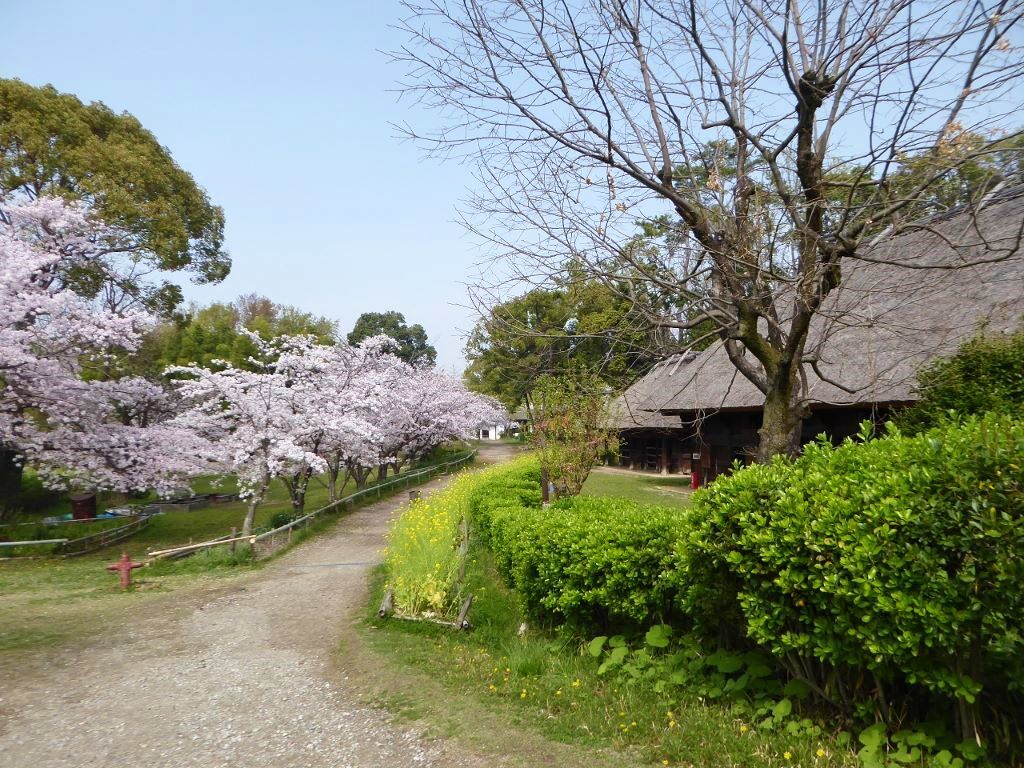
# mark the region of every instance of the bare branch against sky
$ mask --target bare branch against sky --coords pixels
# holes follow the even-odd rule
[[[540,283],[572,264],[627,295],[668,297],[667,309],[645,306],[650,322],[685,331],[711,324],[736,369],[766,397],[761,457],[795,449],[814,365],[805,352],[811,322],[843,278],[844,262],[872,258],[871,242],[929,225],[920,222],[955,205],[974,206],[1019,172],[1017,123],[1024,58],[1015,43],[1024,10],[1021,0],[956,3],[926,0],[562,0],[478,0],[411,2],[404,27],[409,43],[394,55],[407,66],[406,90],[448,118],[440,132],[406,129],[431,152],[471,158],[479,171],[477,193],[465,212],[467,225],[493,245],[503,277]],[[978,230],[965,235],[973,260],[1014,256],[1015,246],[978,254]],[[637,239],[637,222],[668,214],[656,236]]]

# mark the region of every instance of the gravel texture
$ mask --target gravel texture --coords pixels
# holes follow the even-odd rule
[[[131,621],[111,639],[93,643],[78,653],[63,652],[46,667],[15,683],[0,680],[0,767],[45,768],[128,765],[163,766],[330,767],[355,766],[482,766],[495,761],[467,753],[454,743],[426,739],[420,732],[390,722],[386,713],[362,703],[355,685],[350,683],[344,654],[335,652],[365,603],[367,571],[380,556],[387,520],[403,501],[397,497],[353,512],[330,531],[293,550],[253,576],[235,581],[213,596],[168,598],[166,611]],[[442,479],[424,487],[425,492],[446,482]]]

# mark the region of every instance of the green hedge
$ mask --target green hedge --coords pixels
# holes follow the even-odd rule
[[[535,456],[526,456],[490,472],[486,482],[478,483],[469,494],[469,510],[475,536],[492,549],[500,572],[521,598],[528,614],[547,622],[570,624],[582,629],[628,624],[639,625],[666,617],[673,608],[673,587],[663,576],[671,570],[674,548],[683,519],[681,513],[612,499],[577,497],[561,500],[547,508],[541,509],[539,463]]]
[[[797,676],[810,677],[838,701],[859,688],[877,698],[883,711],[905,695],[919,701],[921,691],[959,699],[956,718],[965,735],[978,725],[974,702],[980,691],[995,711],[1004,708],[1024,683],[1024,422],[990,414],[910,438],[895,433],[864,443],[808,445],[801,459],[738,471],[697,494],[690,518],[691,531],[677,546],[679,569],[673,578],[684,594],[683,605],[705,629],[724,617],[745,622],[742,628],[751,639],[771,649]]]
[[[524,508],[541,508],[540,467],[538,458],[533,455],[526,455],[489,471],[486,480],[476,485],[469,493],[468,508],[475,535],[487,546],[492,546],[491,532],[495,519],[511,512],[515,513]]]
[[[491,470],[468,490],[466,505],[475,535],[492,549],[500,571],[535,618],[583,629],[638,626],[664,620],[676,625],[676,636],[694,631],[707,646],[767,648],[784,668],[855,723],[879,717],[891,724],[942,714],[965,737],[985,733],[1002,755],[1024,743],[1024,734],[1012,713],[1024,707],[1024,422],[989,414],[907,438],[893,431],[879,439],[807,446],[802,457],[739,470],[697,493],[689,510],[678,512],[611,499],[579,497],[540,508],[538,462],[530,456]]]
[[[492,545],[500,571],[520,595],[527,611],[536,617],[581,628],[637,626],[666,619],[673,608],[674,592],[671,582],[665,578],[673,566],[674,544],[680,533],[683,516],[677,511],[643,506],[618,499],[576,497],[560,501],[547,509],[518,508],[493,520]]]

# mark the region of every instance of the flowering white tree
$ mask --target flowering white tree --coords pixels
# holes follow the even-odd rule
[[[321,475],[333,501],[351,476],[362,488],[375,466],[382,480],[389,465],[398,470],[405,461],[417,459],[444,441],[467,436],[480,421],[499,417],[496,405],[466,390],[462,383],[436,371],[411,367],[389,352],[394,344],[385,337],[373,337],[353,346],[343,343],[331,346],[318,344],[312,336],[282,336],[268,343],[251,333],[259,358],[251,361],[256,371],[243,371],[224,363],[220,370],[192,366],[169,369],[182,378],[177,382],[178,392],[190,407],[174,421],[189,428],[223,457],[225,470],[237,473],[241,493],[251,501],[243,526],[243,536],[251,532],[256,510],[273,479],[278,478],[287,486],[295,514],[302,514],[310,481]]]
[[[393,354],[394,342],[386,337],[379,336],[366,339],[355,346],[340,343],[333,347],[318,347],[315,352],[322,359],[324,380],[320,382],[310,381],[310,440],[316,444],[316,451],[329,467],[324,477],[331,502],[336,500],[340,491],[351,477],[355,479],[358,487],[363,487],[377,458],[376,445],[382,414],[387,412],[401,383],[400,374],[403,363]]]
[[[26,459],[38,468],[47,484],[56,487],[96,487],[126,491],[154,488],[168,491],[200,468],[190,434],[165,424],[167,406],[164,393],[142,379],[88,380],[88,373],[102,368],[113,350],[134,351],[149,320],[148,315],[133,311],[117,313],[97,306],[70,288],[65,278],[86,263],[95,262],[111,233],[109,228],[89,218],[80,206],[51,197],[6,205],[0,215],[0,446],[19,468]]]
[[[480,423],[503,421],[505,416],[503,409],[492,400],[468,391],[461,382],[440,371],[402,366],[402,385],[396,391],[388,412],[381,415],[381,433],[383,437],[378,451],[383,464],[393,466],[397,472],[406,462],[419,460],[437,446],[451,440],[468,437]]]
[[[395,345],[385,337],[373,337],[353,346],[341,342],[332,346],[317,344],[312,336],[283,337],[276,342],[278,352],[271,365],[275,372],[286,377],[289,388],[288,396],[294,419],[293,440],[321,459],[326,468],[323,479],[332,501],[337,498],[340,480],[343,487],[355,462],[364,460],[364,446],[374,430],[374,413],[389,399],[393,380],[392,372],[400,363],[394,355],[388,353]],[[307,463],[295,467],[293,472],[283,475],[282,480],[289,492],[295,515],[303,512],[308,486],[316,467]]]
[[[265,362],[274,357],[275,348],[255,334],[250,334],[265,359],[249,360],[256,370],[240,370],[222,361],[223,367],[217,370],[196,366],[171,367],[167,372],[180,377],[174,383],[187,408],[174,419],[174,424],[190,430],[209,444],[213,453],[220,458],[223,470],[236,474],[241,496],[249,501],[241,535],[252,533],[256,511],[274,478],[306,471],[322,471],[327,468],[322,459],[301,442],[305,434],[302,415],[306,408],[304,387],[295,387],[287,372],[276,369],[274,362]],[[278,343],[288,343],[289,339],[284,336]]]

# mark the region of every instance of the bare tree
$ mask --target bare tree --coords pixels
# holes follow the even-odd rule
[[[1012,42],[1024,11],[1022,0],[566,0],[410,0],[404,27],[410,42],[394,56],[409,67],[404,89],[445,116],[444,128],[434,133],[405,128],[433,151],[475,159],[480,185],[466,218],[467,225],[494,244],[505,275],[536,281],[565,267],[566,260],[629,293],[671,295],[671,307],[648,308],[651,323],[684,331],[706,329],[720,338],[733,365],[765,395],[759,459],[797,450],[815,359],[807,344],[812,320],[842,279],[844,262],[864,257],[871,238],[921,224],[921,216],[938,212],[950,185],[957,187],[966,168],[1020,143],[1004,129],[1021,104],[1024,58]],[[679,217],[662,238],[635,247],[636,223],[669,213]],[[979,196],[991,192],[995,177],[970,186]]]

